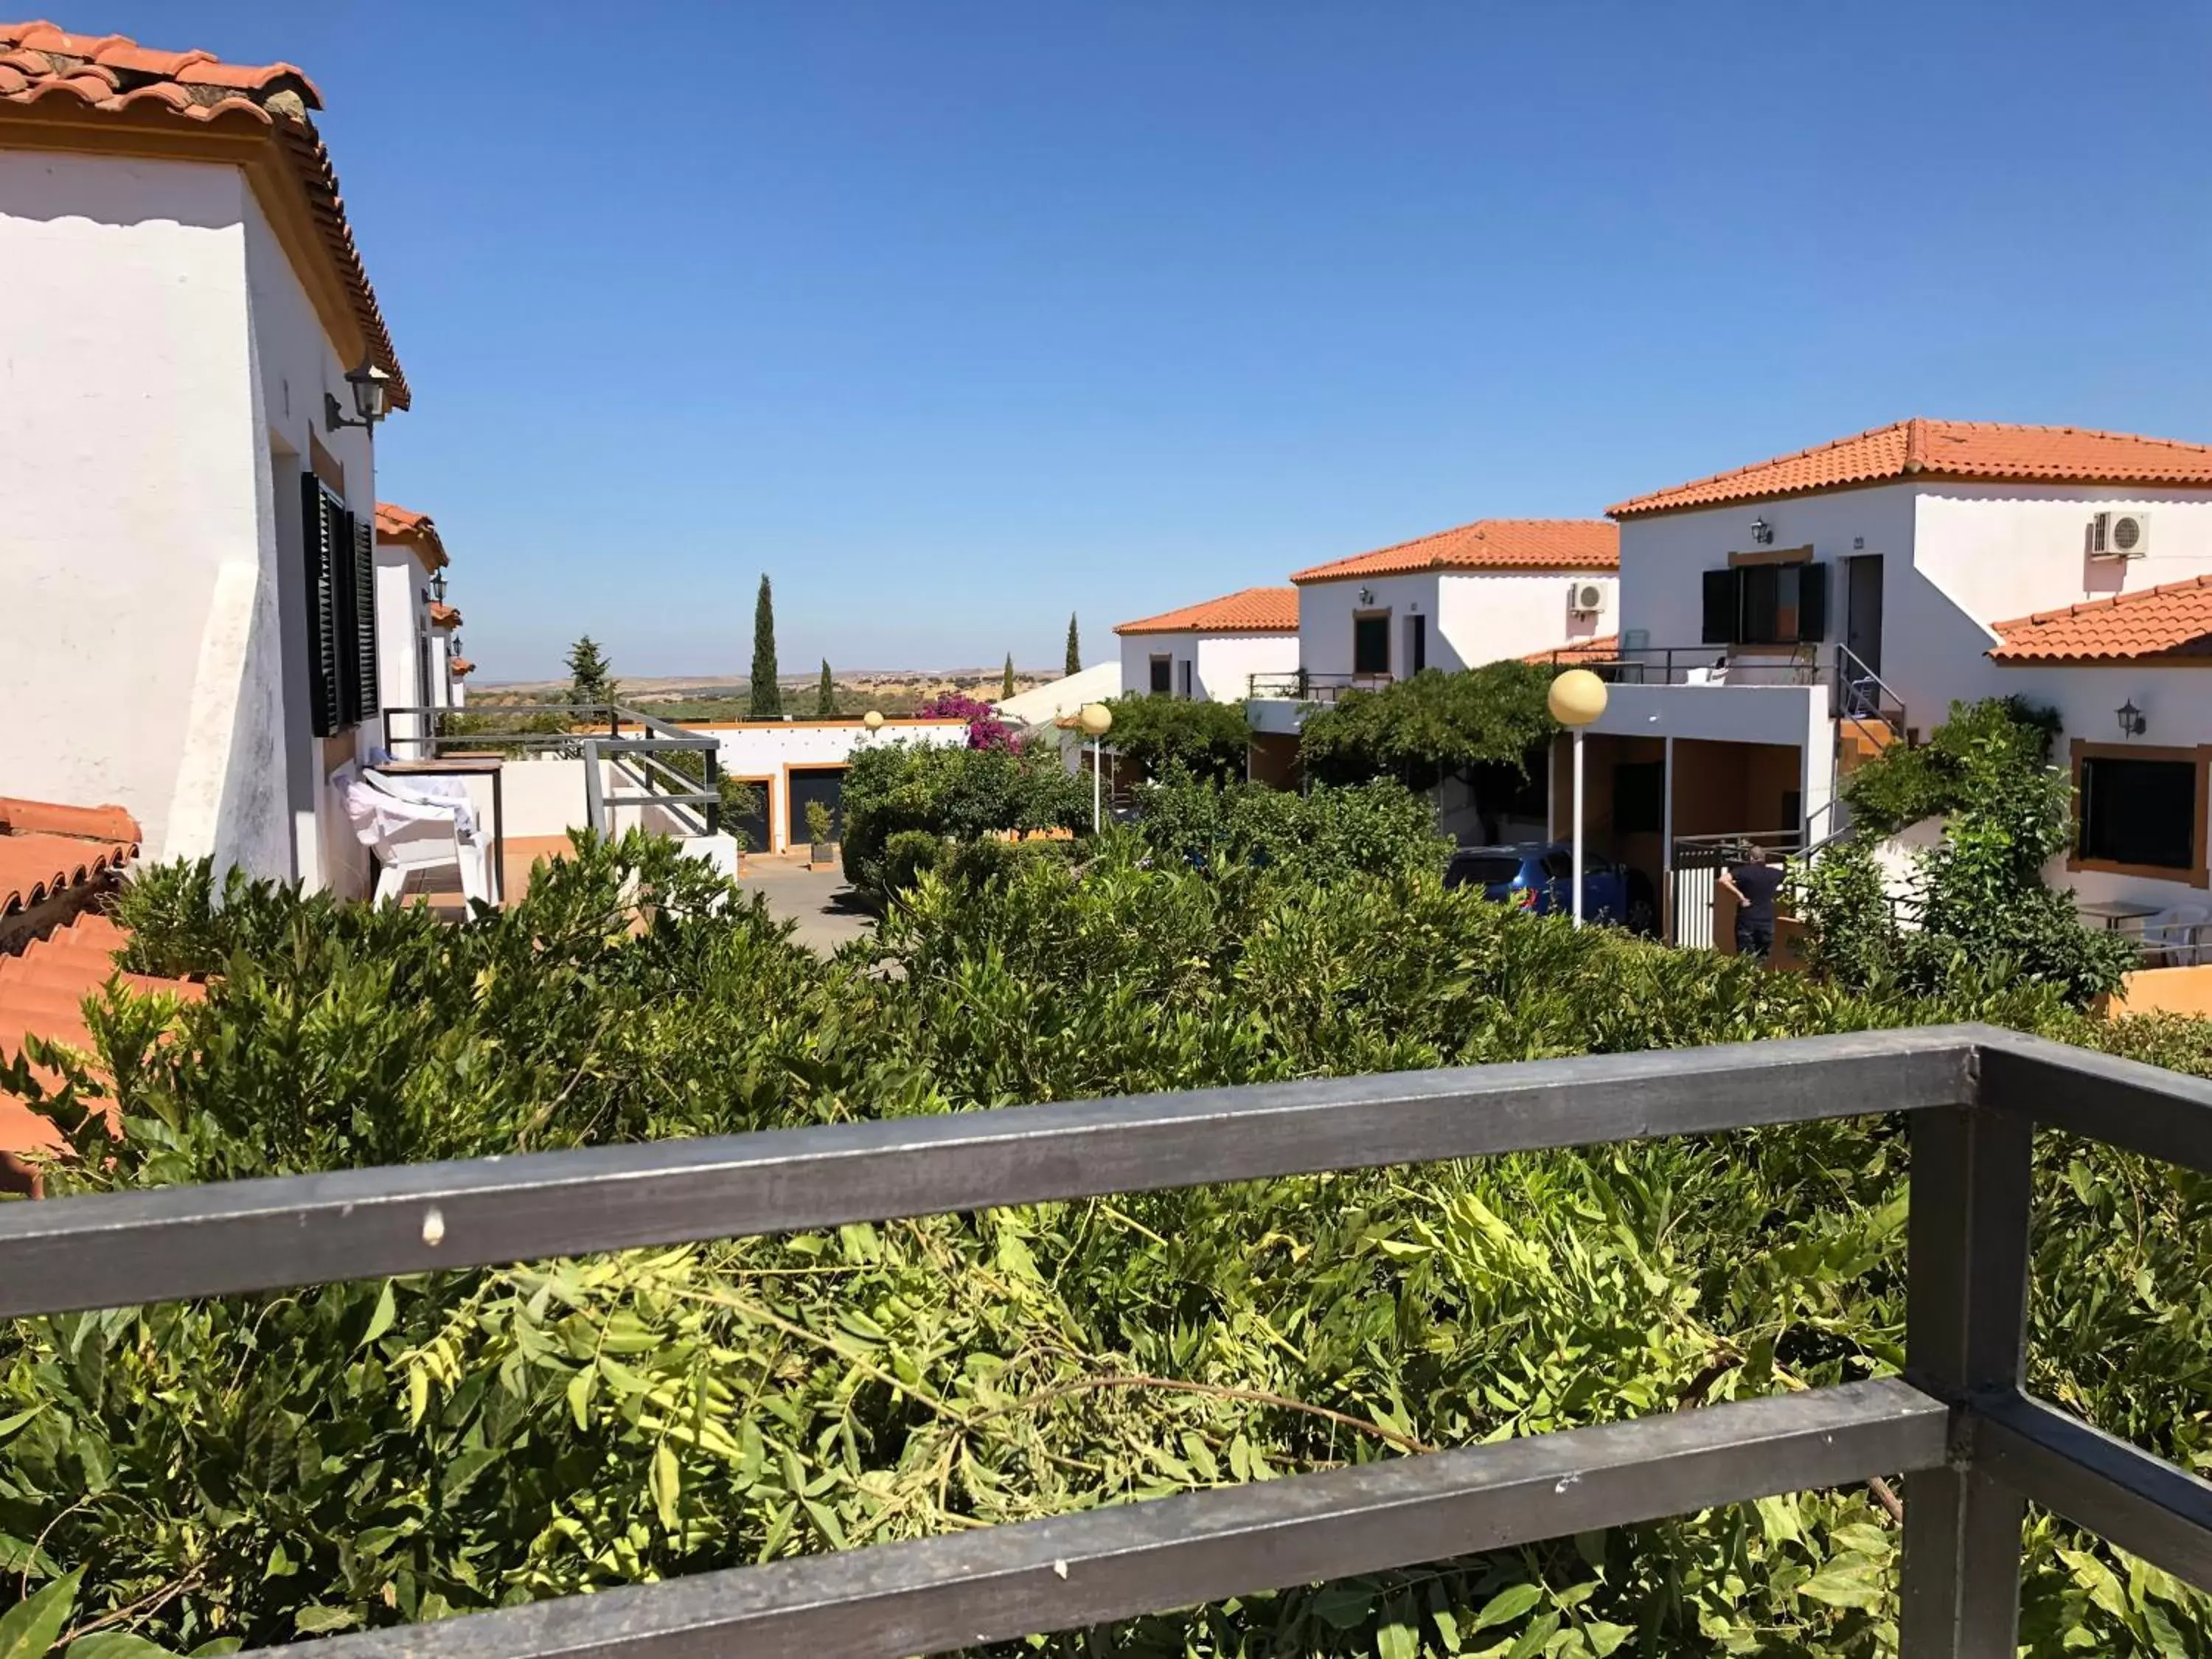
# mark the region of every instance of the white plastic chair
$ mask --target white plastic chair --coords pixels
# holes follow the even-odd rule
[[[380,869],[374,896],[380,903],[397,902],[404,892],[409,876],[415,872],[451,867],[456,871],[465,899],[489,902],[485,850],[475,836],[472,816],[465,802],[403,798],[349,761],[331,775],[331,787],[337,792],[356,838],[370,851]]]
[[[2199,963],[2203,951],[2202,930],[2212,921],[2212,908],[2200,904],[2177,905],[2145,920],[2142,936],[2146,957],[2155,956],[2160,965],[2191,966]]]

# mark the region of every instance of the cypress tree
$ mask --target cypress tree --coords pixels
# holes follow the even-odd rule
[[[1066,638],[1065,668],[1066,674],[1072,676],[1081,672],[1082,665],[1077,618],[1075,613],[1071,613]]]
[[[822,663],[817,696],[817,714],[824,718],[834,717],[838,714],[837,700],[830,666],[825,659]]]
[[[1016,682],[1014,664],[1012,656],[1011,653],[1006,655],[1002,680],[1002,698],[1012,698],[1016,693]]]
[[[771,581],[765,573],[761,577],[756,608],[749,712],[752,719],[780,719],[783,712],[778,680]]]

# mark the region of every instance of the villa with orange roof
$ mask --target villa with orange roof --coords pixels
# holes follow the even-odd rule
[[[0,660],[0,699],[27,715],[0,731],[0,777],[11,793],[63,802],[115,803],[142,826],[149,857],[202,857],[259,874],[349,887],[367,873],[325,779],[381,744],[382,681],[394,668],[379,639],[374,422],[410,398],[313,116],[322,100],[307,74],[289,64],[244,65],[35,23],[0,24],[0,258],[14,328],[0,411],[0,496],[15,504],[0,567],[0,612],[15,623]]]
[[[1818,842],[1844,827],[1837,784],[1853,764],[1940,725],[1953,701],[2016,692],[2058,710],[2081,807],[2076,853],[2056,875],[2083,896],[2161,908],[2205,898],[2212,707],[2212,446],[2069,428],[1915,419],[1623,501],[1609,510],[1620,530],[1620,586],[1618,642],[1595,666],[1612,684],[1609,705],[1589,738],[1586,819],[1595,848],[1642,872],[1669,898],[1670,935],[1682,942],[1713,942],[1711,886],[1723,848],[1753,837],[1780,851]],[[1564,744],[1553,792],[1558,827],[1568,810]]]
[[[1255,586],[1160,614],[1118,624],[1115,630],[1121,644],[1121,690],[1235,703],[1250,696],[1253,678],[1296,672],[1299,664],[1299,594],[1293,586]]]

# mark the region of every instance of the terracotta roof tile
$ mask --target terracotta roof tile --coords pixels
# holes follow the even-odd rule
[[[435,629],[451,629],[459,627],[462,621],[461,613],[451,605],[434,602],[428,608],[428,617],[431,626]]]
[[[94,1045],[82,1006],[113,979],[140,994],[165,993],[191,1001],[204,997],[204,988],[190,982],[119,972],[113,960],[129,935],[105,915],[86,914],[29,945],[18,955],[0,957],[0,1058],[15,1058],[27,1036],[89,1052]],[[0,1090],[0,1190],[37,1191],[36,1167],[22,1155],[63,1155],[68,1144],[56,1125],[21,1097]],[[49,1073],[40,1081],[59,1081]]]
[[[1618,569],[1619,529],[1607,520],[1481,520],[1391,547],[1295,571],[1291,580],[1297,584],[1431,570],[1459,569]]]
[[[1566,667],[1583,664],[1613,661],[1619,657],[1619,635],[1590,638],[1560,647],[1528,653],[1521,659],[1533,665]]]
[[[1623,501],[1607,510],[1616,519],[1737,501],[1759,500],[1917,477],[2002,482],[2061,482],[2212,487],[2212,446],[2081,428],[1915,418]]]
[[[1116,635],[1191,631],[1230,632],[1296,632],[1298,627],[1297,595],[1294,586],[1255,586],[1153,617],[1121,623],[1115,629]]]
[[[379,539],[406,544],[419,552],[428,569],[446,567],[449,560],[431,515],[380,501],[374,507],[375,532]]]
[[[6,138],[31,143],[39,133],[57,147],[71,148],[86,141],[72,134],[87,106],[114,118],[120,133],[133,121],[154,124],[167,133],[216,131],[268,139],[292,188],[297,191],[372,356],[392,378],[387,398],[395,408],[409,408],[411,394],[352,234],[334,171],[308,112],[323,107],[320,94],[305,73],[292,64],[245,65],[222,63],[204,51],[167,52],[143,47],[126,37],[74,35],[43,21],[0,24],[0,131],[24,123]],[[235,161],[234,149],[216,153]]]
[[[1988,653],[2002,665],[2094,665],[2161,662],[2212,665],[2212,576],[2201,576],[1993,624],[2002,641]]]
[[[472,661],[464,657],[455,657],[450,662],[447,669],[452,678],[465,679],[473,670],[475,665]]]
[[[137,853],[141,833],[136,821],[118,806],[86,808],[0,797],[0,917],[9,916],[122,867]]]

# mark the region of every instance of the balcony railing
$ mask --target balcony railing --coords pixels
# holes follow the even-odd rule
[[[1551,653],[1540,660],[1556,668],[1586,667],[1610,684],[1644,685],[1801,686],[1835,683],[1836,665],[1815,647],[1708,644],[1692,647],[1648,647],[1619,650],[1612,656],[1592,658],[1586,649],[1569,646]]]
[[[684,1659],[723,1652],[808,1659],[940,1652],[1885,1475],[1905,1477],[1899,1651],[1903,1659],[1976,1659],[2014,1653],[2024,1505],[2032,1501],[2201,1587],[2212,1589],[2212,1486],[2023,1391],[2033,1132],[2045,1127],[2212,1172],[2212,1084],[1990,1027],[1955,1026],[1213,1090],[48,1200],[0,1207],[0,1317],[89,1310],[1112,1194],[1898,1112],[1911,1119],[1906,1339],[1904,1375],[937,1537],[717,1572],[328,1641],[331,1659]]]
[[[1248,683],[1248,696],[1254,699],[1287,699],[1326,705],[1333,704],[1347,690],[1377,690],[1392,684],[1395,677],[1387,672],[1370,673],[1322,674],[1300,670],[1289,672],[1252,675]]]
[[[584,759],[586,825],[604,835],[612,828],[614,809],[624,806],[662,808],[690,835],[712,836],[720,831],[719,740],[621,704],[483,704],[467,710],[398,705],[382,709],[388,741],[401,760],[444,758],[462,751],[499,750]],[[607,793],[608,773],[622,787],[635,793]]]

